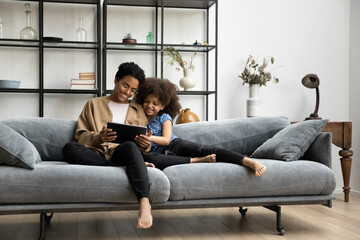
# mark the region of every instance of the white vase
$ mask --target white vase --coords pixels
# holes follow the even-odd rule
[[[259,89],[260,85],[258,84],[251,84],[249,87],[249,99],[247,99],[247,117],[256,117],[260,116],[261,101],[258,96]]]
[[[184,77],[180,79],[179,84],[183,89],[184,87],[184,91],[187,91],[195,87],[196,83],[191,77],[192,73],[192,70],[188,69],[184,69],[183,74],[184,72]]]

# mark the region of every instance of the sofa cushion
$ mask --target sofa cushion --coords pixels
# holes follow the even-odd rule
[[[63,146],[68,142],[73,140],[77,121],[73,120],[69,120],[50,118],[26,117],[22,118],[18,118],[8,119],[0,122],[8,126],[23,136],[33,144],[39,153],[42,160],[54,160],[52,161],[64,160],[63,156],[62,151]]]
[[[278,117],[264,117],[252,118],[232,119],[191,123],[175,125],[173,128],[175,135],[184,139],[204,144],[213,145],[237,152],[245,155],[249,155],[255,151],[258,147],[268,139],[274,136],[278,132],[290,124],[288,118],[284,116]]]
[[[76,165],[71,165],[64,162],[48,161],[43,161],[35,165],[35,169],[31,171],[20,168],[5,166],[1,166],[0,177],[0,192],[5,194],[0,194],[0,203],[10,203],[14,204],[27,203],[99,203],[103,202],[122,203],[137,203],[136,197],[127,177],[124,167],[107,167]],[[150,200],[154,203],[164,202],[168,200],[170,189],[170,185],[166,176],[159,170],[155,168],[148,168],[150,188]]]
[[[4,163],[4,164],[17,166],[30,169],[34,169],[34,164],[41,161],[40,156],[34,145],[22,136],[7,126],[0,123],[0,162]]]
[[[169,167],[163,170],[164,174],[168,177],[171,187],[169,200],[186,200],[195,199],[228,198],[257,197],[275,196],[324,195],[330,194],[334,191],[336,184],[335,176],[332,170],[326,166],[320,163],[304,160],[289,162],[264,159],[257,160],[267,166],[267,170],[261,177],[256,177],[251,169],[243,166],[227,163],[199,163],[178,165]]]
[[[265,158],[283,160],[288,161],[292,161],[297,160],[304,155],[304,154],[319,134],[328,121],[329,120],[309,120],[290,125],[280,131],[274,136],[270,139],[269,139],[258,148],[256,150],[251,157],[258,158]]]

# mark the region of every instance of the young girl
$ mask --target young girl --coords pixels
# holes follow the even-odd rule
[[[181,139],[172,133],[172,120],[179,114],[181,107],[177,93],[176,85],[165,79],[147,78],[144,84],[141,85],[135,100],[137,103],[142,104],[149,121],[147,127],[153,133],[150,137],[142,135],[137,137],[137,141],[151,142],[151,151],[145,155],[144,160],[153,163],[157,168],[162,169],[169,166],[178,164],[202,162],[224,162],[237,164],[246,166],[250,168],[254,171],[256,176],[260,176],[266,171],[266,167],[260,163],[244,156],[238,153],[213,146],[205,145]]]

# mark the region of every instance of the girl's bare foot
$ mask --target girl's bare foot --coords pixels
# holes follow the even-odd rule
[[[216,154],[212,154],[204,157],[201,157],[191,158],[190,163],[211,163],[216,162]]]
[[[243,165],[248,167],[254,170],[256,176],[261,176],[266,170],[266,166],[258,162],[246,157],[244,157],[243,161]]]
[[[137,228],[139,228],[146,229],[151,227],[153,222],[153,218],[151,214],[151,207],[150,202],[148,198],[144,197],[145,198],[141,198],[139,202],[140,207],[139,208],[139,213],[137,223]]]

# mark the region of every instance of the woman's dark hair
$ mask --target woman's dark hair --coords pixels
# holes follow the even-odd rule
[[[145,99],[148,95],[152,94],[158,98],[162,105],[166,107],[161,111],[159,113],[159,115],[166,113],[170,115],[173,120],[180,112],[181,106],[179,102],[179,98],[177,94],[177,86],[167,79],[153,78],[146,78],[146,81],[139,88],[137,95],[135,97],[135,101],[140,104],[144,103]]]
[[[143,70],[138,65],[133,62],[126,62],[119,65],[118,70],[115,76],[115,77],[117,80],[118,81],[124,77],[128,75],[129,75],[135,78],[139,81],[139,86],[140,86],[144,83],[145,79],[145,74]]]

